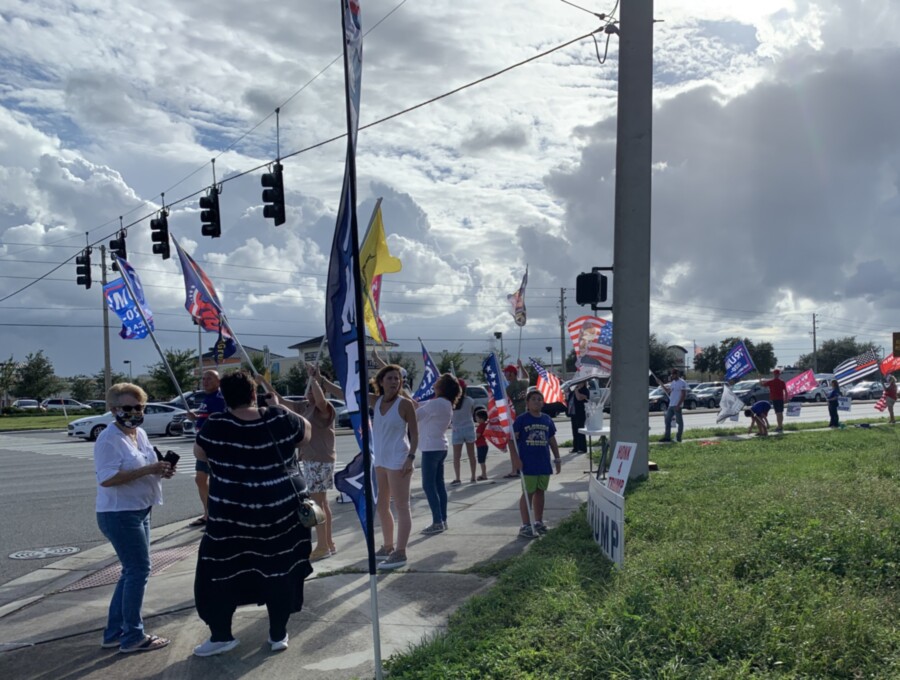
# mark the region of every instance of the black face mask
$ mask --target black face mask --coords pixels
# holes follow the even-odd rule
[[[132,411],[131,413],[126,413],[116,408],[114,415],[117,423],[126,428],[135,428],[141,425],[144,420],[144,416],[143,412]]]

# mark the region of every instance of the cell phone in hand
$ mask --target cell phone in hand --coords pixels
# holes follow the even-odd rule
[[[170,450],[161,458],[165,461],[169,463],[172,468],[175,468],[180,458],[180,455],[174,451]]]

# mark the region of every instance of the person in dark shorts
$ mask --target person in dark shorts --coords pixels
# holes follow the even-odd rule
[[[749,435],[753,430],[755,425],[758,430],[757,436],[762,436],[764,437],[768,435],[768,414],[771,409],[771,403],[762,399],[752,405],[744,411],[744,415],[751,418],[751,424],[747,431]]]
[[[775,432],[779,433],[783,432],[783,419],[784,405],[787,398],[787,389],[786,384],[781,378],[781,371],[778,369],[773,369],[773,379],[761,381],[763,385],[768,387],[769,391],[771,404],[776,416],[776,420],[777,424]]]

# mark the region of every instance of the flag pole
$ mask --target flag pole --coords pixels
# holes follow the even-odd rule
[[[254,377],[260,377],[260,375],[253,364],[249,355],[239,340],[228,322],[224,312],[220,312],[219,317],[220,325],[223,325],[235,343],[238,349],[248,364]]]
[[[187,401],[170,365],[167,360],[156,338],[152,328],[145,315],[143,308],[133,290],[129,276],[125,267],[123,267],[123,260],[114,254],[124,284],[128,292],[138,311],[151,339],[161,358],[163,364],[175,388],[182,400],[185,406],[185,410],[189,410]]]
[[[358,52],[352,56],[360,61],[358,65],[354,63],[355,82],[351,83],[351,67],[349,50],[351,41],[348,37],[348,26],[353,26],[354,18],[347,15],[351,9],[347,0],[341,0],[345,86],[345,100],[348,129],[348,140],[344,190],[349,193],[346,197],[350,210],[350,263],[355,270],[353,291],[356,323],[360,392],[360,431],[362,441],[366,514],[366,538],[367,542],[374,660],[376,680],[383,680],[377,590],[377,574],[374,543],[374,504],[372,482],[372,461],[368,412],[367,367],[367,351],[362,287],[360,283],[361,273],[359,247],[359,234],[357,218],[355,153],[358,129],[358,116],[362,39],[359,32],[354,46]],[[354,30],[361,32],[361,25],[356,25]],[[355,106],[351,99],[355,91]]]

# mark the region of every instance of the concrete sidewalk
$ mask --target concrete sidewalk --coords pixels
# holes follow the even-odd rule
[[[146,631],[173,640],[164,650],[129,655],[99,648],[108,605],[118,574],[118,563],[109,545],[66,558],[0,587],[0,677],[22,679],[196,678],[205,679],[295,677],[307,679],[374,678],[370,591],[364,538],[352,504],[332,504],[337,555],[314,563],[315,574],[306,582],[304,610],[289,620],[290,649],[273,654],[266,643],[268,630],[265,607],[241,607],[235,615],[234,632],[241,645],[226,654],[205,658],[193,657],[192,648],[209,637],[208,629],[197,616],[193,606],[193,582],[200,531],[186,527],[187,521],[152,529],[153,568],[143,608]],[[409,562],[404,569],[378,575],[378,598],[382,656],[383,660],[445,629],[449,615],[466,599],[490,587],[492,580],[469,572],[473,567],[520,554],[531,541],[518,538],[520,482],[502,477],[510,469],[505,454],[492,455],[489,481],[449,488],[449,532],[425,538],[419,532],[432,521],[417,470],[413,482],[413,533],[408,549]],[[587,500],[587,456],[563,455],[562,474],[553,477],[546,499],[545,521],[551,528]],[[376,543],[380,545],[380,532],[376,526]]]

